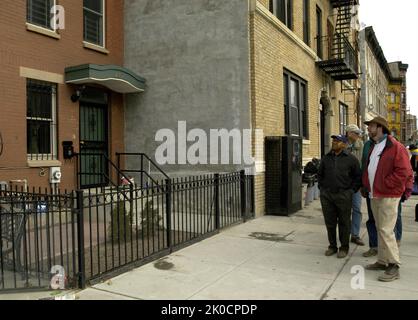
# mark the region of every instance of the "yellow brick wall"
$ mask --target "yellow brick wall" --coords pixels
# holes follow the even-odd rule
[[[320,6],[323,12],[323,30],[326,35],[326,19],[330,15],[328,1],[311,1],[310,7],[311,13],[311,51],[308,47],[291,40],[292,35],[283,31],[283,24],[267,10],[261,11],[257,10],[250,16],[251,64],[251,84],[252,122],[253,128],[264,130],[264,136],[285,136],[285,122],[283,84],[283,72],[285,68],[308,82],[308,111],[309,141],[304,141],[303,156],[305,160],[320,156],[319,102],[321,94],[321,89],[325,87],[329,88],[329,95],[331,99],[333,115],[331,119],[332,123],[331,133],[339,133],[339,100],[349,106],[349,123],[357,123],[355,109],[357,96],[347,92],[341,92],[341,83],[333,81],[318,68],[315,63],[316,55],[314,51],[316,47],[314,39],[314,28],[316,16],[316,2]],[[260,172],[256,178],[256,216],[264,215],[265,211],[264,173]],[[302,0],[294,0],[293,28],[295,32],[290,32],[303,42],[302,11]],[[264,4],[268,9],[268,0],[260,0],[260,4]]]
[[[387,99],[388,105],[388,118],[389,126],[391,131],[395,130],[397,132],[396,133],[395,137],[399,140],[401,140],[401,117],[400,113],[401,95],[401,85],[399,84],[389,84],[388,89],[388,95]],[[395,93],[396,95],[396,99],[394,103],[391,102],[391,93]],[[393,119],[392,115],[392,111],[393,109],[396,113],[396,119]]]

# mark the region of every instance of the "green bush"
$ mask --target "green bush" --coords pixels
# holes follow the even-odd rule
[[[141,221],[141,231],[145,238],[146,237],[147,237],[154,234],[158,234],[158,231],[162,229],[162,227],[160,224],[162,220],[162,218],[160,214],[158,209],[154,209],[152,201],[148,201],[145,206],[141,213],[142,218]]]
[[[126,236],[126,240],[130,240],[132,235],[132,217],[130,212],[128,213],[126,212],[123,201],[118,201],[112,211],[112,219],[109,226],[108,233],[109,240],[111,240],[113,234],[113,240],[116,241],[120,240],[123,241],[125,240],[125,234]]]

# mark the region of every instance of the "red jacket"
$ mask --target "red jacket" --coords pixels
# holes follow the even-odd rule
[[[377,198],[401,198],[404,193],[410,191],[407,189],[412,189],[413,177],[413,173],[409,158],[408,152],[404,146],[397,141],[391,136],[388,135],[386,145],[381,154],[376,173],[374,183],[373,195]],[[362,179],[363,185],[369,192],[371,191],[368,172],[367,168],[370,161],[370,156],[374,148],[374,143],[369,152],[367,160],[367,165],[363,173]]]

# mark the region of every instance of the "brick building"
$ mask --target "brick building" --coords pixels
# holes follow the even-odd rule
[[[303,164],[315,157],[320,157],[330,150],[331,134],[344,133],[346,124],[359,123],[358,100],[358,43],[357,0],[280,0],[182,1],[152,2],[144,0],[133,0],[125,3],[125,66],[140,73],[147,79],[147,91],[139,97],[131,97],[127,99],[125,136],[127,152],[140,150],[153,157],[159,144],[155,138],[156,132],[163,128],[177,132],[179,120],[187,121],[187,128],[198,128],[207,133],[212,129],[262,129],[263,135],[253,134],[253,154],[255,158],[256,186],[256,214],[261,215],[265,213],[265,142],[266,137],[296,136],[303,138]],[[231,163],[227,165],[188,164],[166,165],[162,167],[170,174],[196,174],[213,172],[236,171],[246,166]]]
[[[412,131],[408,131],[407,124],[408,126],[407,109],[407,98],[406,93],[407,83],[406,78],[408,67],[408,65],[399,61],[390,63],[388,65],[391,72],[391,78],[389,84],[387,101],[388,99],[388,112],[389,116],[388,118],[391,131],[393,136],[394,136],[400,141],[405,144],[410,138],[412,134]]]
[[[361,94],[360,105],[363,122],[373,119],[375,117],[380,116],[387,119],[388,117],[388,99],[387,101],[388,88],[391,78],[391,73],[386,58],[372,27],[368,27],[360,31],[360,37],[361,75]],[[362,126],[366,129],[365,125]]]
[[[102,172],[109,172],[109,165],[102,156],[85,154],[104,153],[114,160],[115,151],[124,152],[124,99],[126,94],[142,92],[146,80],[124,68],[123,1],[93,0],[31,0],[21,1],[3,0],[0,10],[0,92],[1,106],[0,129],[2,140],[0,160],[0,180],[12,185],[49,186],[53,174],[57,169],[61,174],[59,187],[72,189],[78,186],[99,185],[105,183]],[[71,151],[71,144],[75,153],[85,153],[77,157],[64,156],[64,143]],[[54,17],[58,19],[51,19],[51,7],[57,5]]]

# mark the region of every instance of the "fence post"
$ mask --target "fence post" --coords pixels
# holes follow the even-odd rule
[[[214,191],[215,200],[214,198],[215,204],[215,229],[218,230],[220,229],[220,212],[219,193],[219,186],[220,182],[219,178],[219,174],[217,173],[218,174],[214,174],[214,183],[215,181],[214,188],[215,188]]]
[[[84,289],[86,285],[85,272],[85,265],[84,242],[84,223],[83,200],[83,190],[76,190],[77,209],[77,227],[78,249],[78,264],[79,268],[78,277],[78,284],[80,289]]]
[[[247,212],[247,198],[246,181],[245,170],[241,170],[240,173],[240,186],[241,214],[243,222],[246,222]]]
[[[171,194],[172,190],[171,179],[167,179],[165,180],[166,188],[166,209],[167,229],[167,243],[168,247],[170,250],[171,253],[173,244],[172,241],[171,222]]]
[[[250,178],[250,183],[251,201],[251,217],[254,218],[255,216],[255,212],[256,208],[255,203],[255,175],[251,175]]]
[[[120,154],[118,153],[116,153],[117,159],[117,185],[120,185],[122,177],[120,173],[121,169],[120,164]]]
[[[129,209],[130,219],[131,220],[130,222],[131,226],[133,224],[134,208],[134,185],[131,181],[129,185],[130,202],[129,200],[130,206],[130,211]]]
[[[141,154],[141,169],[140,167],[141,172],[141,176],[140,181],[141,179],[141,189],[144,188],[143,179],[143,154]]]

